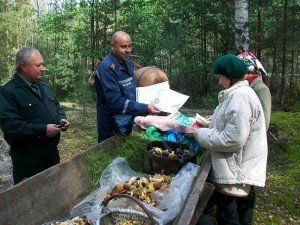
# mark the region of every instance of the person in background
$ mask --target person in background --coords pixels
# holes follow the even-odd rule
[[[17,72],[13,75],[12,79],[0,89],[0,125],[6,141],[10,146],[10,153],[12,160],[14,185],[27,178],[32,176],[60,162],[59,154],[57,146],[60,139],[60,132],[68,129],[69,125],[64,110],[60,107],[59,103],[55,98],[49,86],[41,80],[45,71],[44,61],[39,51],[30,47],[26,47],[19,50],[16,56],[16,68]]]
[[[94,69],[92,73],[89,78],[88,82],[90,86],[90,87],[94,88],[95,86],[95,81],[97,73],[97,69],[103,59],[100,57],[95,63],[94,65]]]
[[[134,64],[129,60],[132,48],[131,38],[128,34],[122,31],[117,31],[112,35],[111,44],[111,50],[98,67],[96,73],[97,73],[95,83],[97,95],[97,119],[98,141],[99,143],[116,134],[124,136],[131,133],[134,119],[135,116],[145,116],[148,114],[159,114],[160,110],[155,105],[151,104],[148,105],[136,102],[136,86],[134,74]]]
[[[254,54],[250,52],[243,52],[237,56],[244,61],[247,70],[244,79],[248,81],[250,87],[254,90],[258,97],[262,105],[263,110],[265,119],[266,129],[267,131],[270,123],[271,113],[271,94],[269,89],[267,85],[268,84],[267,79],[267,74],[264,68],[260,62]],[[245,225],[249,225],[253,223],[253,215],[255,203],[256,196],[256,192],[254,186],[251,186],[248,196],[242,198],[237,202],[237,206],[241,224]]]
[[[218,94],[219,104],[214,111],[211,121],[206,123],[202,122],[198,122],[202,127],[194,135],[199,144],[210,151],[212,167],[208,180],[214,184],[216,188],[197,224],[213,225],[209,211],[212,207],[217,206],[216,217],[218,224],[226,224],[237,225],[241,224],[237,206],[239,200],[247,196],[252,185],[261,187],[265,186],[268,148],[267,143],[265,121],[262,107],[258,98],[253,89],[249,87],[248,81],[243,80],[246,73],[245,63],[235,55],[228,54],[217,59],[214,64],[213,69],[213,73],[219,76],[219,82],[225,89]]]
[[[271,112],[271,100],[272,102],[270,90],[269,90],[268,86],[267,74],[264,68],[260,62],[253,53],[249,52],[244,52],[240,54],[239,53],[238,57],[243,60],[247,68],[246,74],[244,78],[244,79],[248,81],[251,88],[254,90],[258,97],[262,105],[264,113],[266,125],[266,129],[268,130],[270,122]]]

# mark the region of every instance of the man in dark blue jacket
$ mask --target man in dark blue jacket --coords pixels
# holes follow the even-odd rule
[[[97,117],[98,139],[99,143],[115,134],[122,135],[126,135],[131,134],[133,122],[135,116],[145,116],[148,114],[159,114],[160,110],[155,106],[151,104],[148,105],[136,102],[136,86],[134,74],[134,64],[129,59],[131,52],[132,45],[130,36],[126,33],[122,31],[118,31],[113,34],[111,42],[111,51],[103,60],[96,70],[97,74],[95,84],[98,98],[97,105]]]
[[[57,145],[60,139],[60,132],[68,129],[69,125],[64,111],[60,106],[49,86],[41,81],[45,71],[44,62],[40,53],[36,49],[27,47],[19,50],[16,56],[16,67],[17,71],[9,82],[0,88],[0,125],[5,139],[10,146],[10,153],[13,165],[13,176],[15,184],[44,170],[60,162]]]

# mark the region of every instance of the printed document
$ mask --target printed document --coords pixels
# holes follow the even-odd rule
[[[154,85],[143,87],[137,87],[136,90],[136,96],[137,102],[142,103],[148,104],[152,103],[153,97],[155,93],[159,90],[157,89],[170,89],[169,82],[167,81],[165,82],[159,83]]]
[[[138,87],[136,92],[137,94],[137,101],[141,103],[150,104],[154,104],[163,111],[165,112],[172,113],[178,111],[185,103],[188,100],[189,96],[180,93],[170,89],[169,84],[168,82],[164,82],[162,83],[161,83],[145,87]]]

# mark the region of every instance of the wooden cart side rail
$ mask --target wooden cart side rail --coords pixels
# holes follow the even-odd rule
[[[87,152],[98,150],[104,148],[112,148],[118,143],[118,139],[113,137],[74,157],[50,168],[16,185],[1,193],[0,194],[0,224],[11,225],[26,224],[35,225],[39,225],[53,219],[66,216],[74,205],[84,198],[91,184],[88,176],[87,159]]]
[[[191,221],[190,225],[195,225],[200,217],[205,207],[215,188],[216,187],[212,184],[208,182],[206,182],[200,194],[197,206],[196,207],[195,211],[193,215],[192,221]]]
[[[192,220],[193,220],[193,217],[196,212],[196,210],[198,210],[197,215],[202,213],[203,210],[207,202],[211,195],[210,191],[203,191],[204,186],[208,175],[211,168],[211,159],[210,154],[208,151],[206,155],[205,155],[201,165],[201,169],[199,174],[196,178],[194,182],[193,186],[183,206],[184,207],[181,211],[181,212],[177,217],[174,222],[173,225],[185,225],[194,224]],[[204,201],[199,202],[199,199],[204,200]]]

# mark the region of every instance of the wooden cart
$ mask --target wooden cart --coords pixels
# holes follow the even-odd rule
[[[104,147],[107,149],[114,148],[118,143],[118,139],[113,137],[72,158],[48,169],[12,187],[5,191],[0,193],[0,225],[15,225],[22,224],[39,225],[54,219],[66,216],[74,206],[86,196],[91,184],[88,176],[87,161],[87,153],[93,151],[103,151]],[[175,225],[182,225],[195,224],[212,193],[214,186],[205,182],[209,171],[211,167],[210,155],[208,153],[204,158],[201,165],[201,171],[195,180],[192,188],[184,205],[172,224]]]

